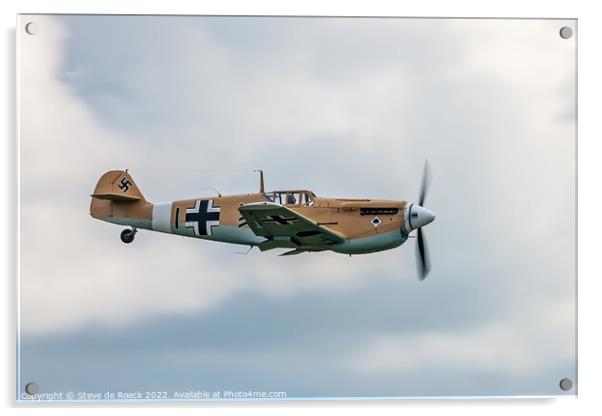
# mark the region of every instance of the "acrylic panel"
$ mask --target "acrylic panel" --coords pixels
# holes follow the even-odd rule
[[[555,396],[577,395],[576,316],[577,20],[569,19],[336,18],[332,17],[65,15],[18,15],[17,23],[19,174],[19,235],[17,401],[24,402],[156,401]]]

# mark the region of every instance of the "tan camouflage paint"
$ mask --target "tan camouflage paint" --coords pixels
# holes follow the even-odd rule
[[[321,198],[315,197],[312,205],[284,204],[284,206],[322,225],[343,235],[348,239],[372,236],[400,229],[404,226],[403,212],[407,202],[402,200]],[[133,221],[138,227],[151,229],[153,210],[153,204],[147,201],[128,172],[116,170],[107,172],[100,178],[92,196],[90,211],[92,217],[105,221],[122,223]],[[266,195],[261,193],[180,200],[172,202],[170,220],[172,233],[193,236],[190,228],[185,226],[186,209],[194,207],[197,200],[213,200],[213,207],[220,207],[219,225],[238,227],[242,218],[238,209],[241,205],[252,202],[267,201]],[[393,215],[362,215],[359,208],[398,208],[398,212]],[[377,216],[381,221],[380,225],[375,228],[371,222]],[[309,192],[302,190],[295,190],[287,192]],[[176,211],[179,215],[176,222]]]

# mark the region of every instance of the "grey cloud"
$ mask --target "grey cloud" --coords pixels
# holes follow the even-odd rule
[[[93,391],[128,389],[246,389],[288,390],[291,396],[345,396],[362,395],[373,396],[459,394],[466,395],[541,394],[546,392],[545,383],[549,374],[545,373],[519,381],[475,368],[468,368],[461,374],[444,369],[425,375],[413,371],[360,377],[339,367],[332,357],[346,353],[360,343],[383,331],[420,332],[426,328],[452,331],[455,326],[459,327],[483,318],[473,316],[449,303],[441,303],[440,308],[428,311],[425,300],[417,297],[410,303],[407,297],[420,292],[403,291],[403,285],[399,282],[395,287],[378,285],[334,298],[326,296],[299,296],[283,299],[266,299],[245,291],[224,304],[220,309],[208,314],[190,315],[177,314],[145,320],[134,327],[115,330],[92,327],[69,334],[52,337],[33,337],[25,339],[22,348],[23,371],[21,378],[38,380],[46,391],[64,391],[82,389]],[[550,367],[551,374],[563,367],[561,362]]]

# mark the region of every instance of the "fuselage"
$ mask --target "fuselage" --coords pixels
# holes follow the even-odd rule
[[[238,209],[241,205],[255,202],[272,201],[278,193],[256,193],[250,194],[197,198],[157,203],[139,201],[137,209],[128,204],[121,210],[114,208],[111,217],[99,218],[112,223],[161,232],[214,241],[252,246],[256,246],[267,240],[263,237],[255,235],[243,219]],[[407,201],[367,199],[321,198],[312,196],[310,201],[298,196],[307,191],[297,191],[289,194],[297,195],[295,202],[283,198],[278,201],[284,206],[344,236],[345,242],[331,246],[331,251],[347,254],[358,254],[375,252],[389,249],[399,246],[407,240],[409,232],[404,225],[404,210]]]

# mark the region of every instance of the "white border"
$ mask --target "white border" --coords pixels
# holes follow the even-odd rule
[[[293,1],[207,1],[203,2],[143,0],[68,1],[58,0],[51,1],[6,0],[1,3],[4,34],[2,67],[4,88],[1,113],[5,135],[2,145],[2,189],[4,196],[1,206],[4,233],[0,263],[4,266],[3,339],[1,345],[5,371],[0,382],[4,408],[14,406],[15,390],[15,284],[16,204],[17,193],[16,180],[15,104],[14,31],[17,13],[76,13],[161,14],[262,14],[418,16],[499,17],[551,17],[579,19],[579,301],[579,399],[442,400],[379,402],[254,402],[183,404],[175,407],[178,413],[197,414],[201,412],[237,414],[243,409],[252,414],[281,414],[284,407],[289,414],[305,414],[309,408],[323,414],[339,411],[351,414],[363,414],[370,412],[397,414],[404,411],[421,414],[439,413],[468,415],[485,413],[494,415],[523,410],[535,415],[600,413],[602,400],[599,392],[602,348],[599,322],[602,291],[598,235],[601,228],[600,167],[600,99],[601,95],[600,80],[602,69],[600,62],[599,43],[602,38],[601,14],[591,1],[546,1],[508,0],[494,4],[469,0],[420,2],[343,0],[326,2],[317,0]],[[148,414],[162,414],[174,404],[155,404],[149,409],[141,404],[127,407],[130,411]],[[94,414],[106,413],[108,406],[111,412],[121,413],[120,405],[101,405],[86,410]],[[41,411],[59,414],[81,412],[80,407],[58,408],[51,406]],[[9,408],[7,414],[30,413],[29,408]]]

